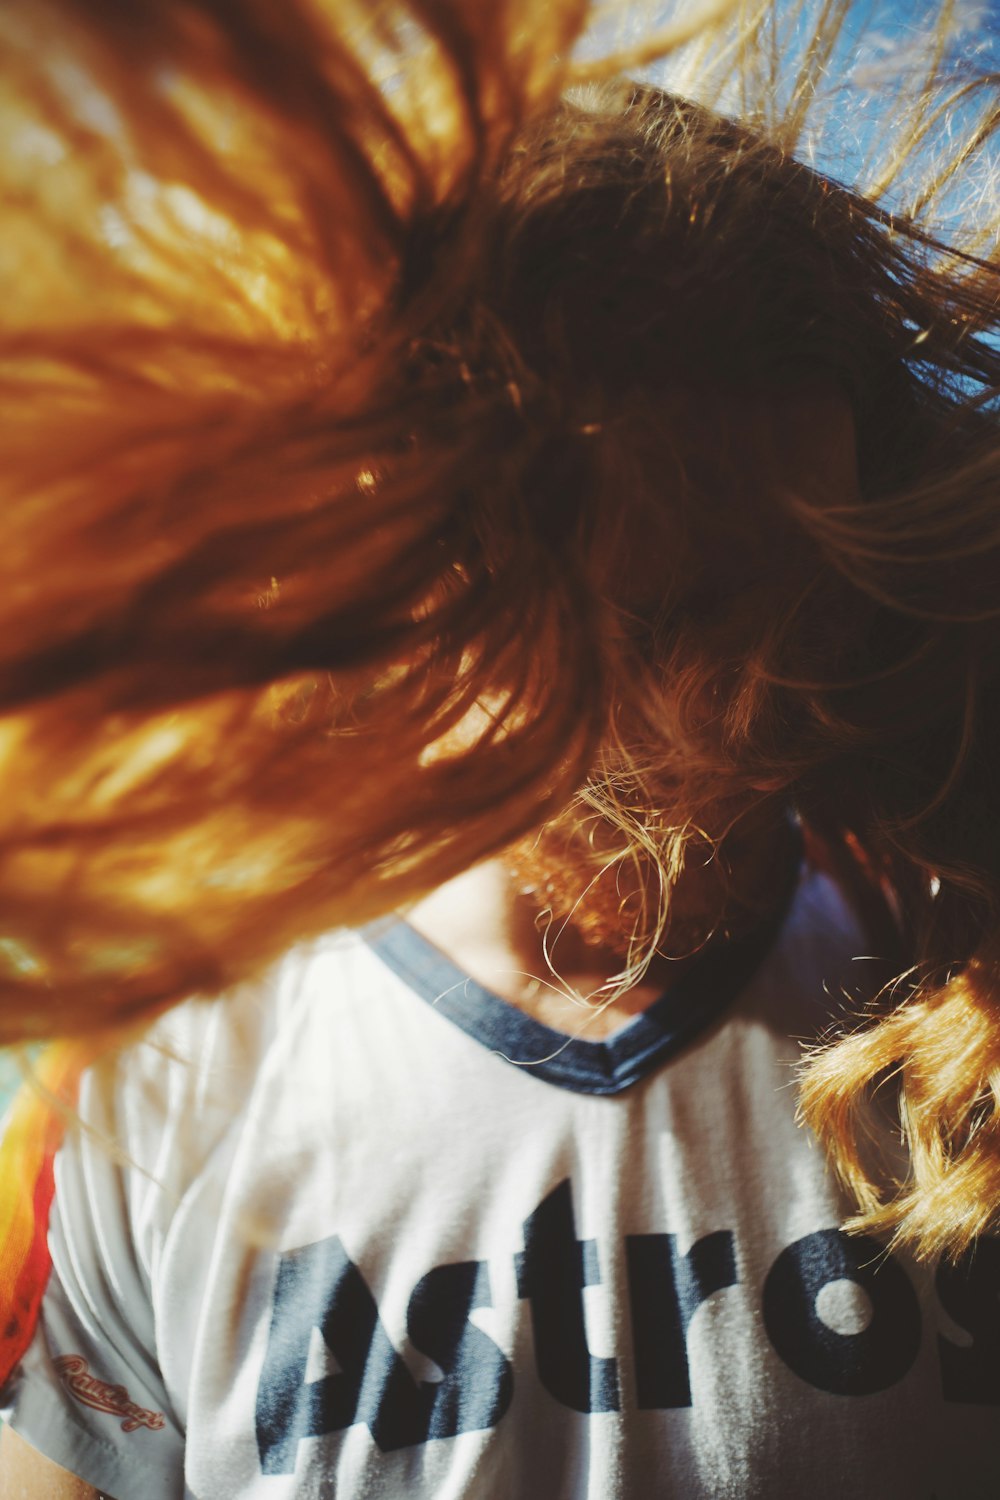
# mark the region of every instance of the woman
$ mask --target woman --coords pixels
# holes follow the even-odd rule
[[[81,556],[46,573],[60,618],[21,591],[26,643],[4,670],[13,725],[27,724],[64,814],[27,806],[12,834],[10,872],[64,871],[66,928],[44,932],[37,872],[18,902],[22,998],[55,995],[41,1021],[123,1022],[193,990],[218,992],[300,937],[438,887],[399,928],[300,949],[212,1012],[184,1011],[158,1037],[189,1061],[180,1083],[142,1049],[91,1072],[82,1117],[135,1163],[122,1168],[75,1137],[64,1146],[52,1238],[57,1274],[13,1385],[14,1428],[94,1485],[198,1493],[443,1493],[772,1493],[779,1485],[991,1494],[989,1317],[997,1163],[994,1119],[993,602],[996,272],[801,165],[789,153],[809,71],[777,123],[749,128],[672,95],[626,85],[559,104],[565,73],[543,60],[580,25],[569,9],[527,34],[515,8],[421,7],[419,32],[338,28],[336,11],[148,7],[143,17],[65,7],[69,37],[123,117],[116,186],[132,217],[103,224],[100,260],[121,318],[101,346],[61,308],[20,335],[22,400],[51,390],[65,419],[65,450],[53,456],[29,427],[11,437],[12,471],[28,494],[20,566],[45,559],[40,520],[69,513]],[[853,1227],[974,1259],[937,1269],[934,1345],[921,1274],[836,1228],[849,1210],[776,1093],[785,1062],[829,1021],[823,990],[878,998],[872,1024],[813,1061],[804,1098],[864,1211]],[[867,1089],[890,1071],[908,1134],[908,1167],[877,1114],[854,1125]],[[108,132],[91,124],[83,181],[107,191]],[[459,1121],[470,1136],[448,1185],[432,1173]],[[932,74],[907,123],[918,144],[939,106]],[[448,995],[462,1045],[413,1002]],[[554,982],[599,1006],[586,1037]],[[81,724],[87,753],[69,776],[65,723]],[[134,206],[138,167],[171,189]],[[418,1081],[429,1076],[445,1105],[428,1123]],[[829,18],[809,51],[816,71],[836,38]],[[109,586],[98,600],[81,565],[97,555]],[[744,77],[763,51],[744,17]],[[971,148],[938,165],[938,188],[971,159]],[[196,286],[170,247],[199,249]],[[136,1466],[133,1437],[161,1445]]]

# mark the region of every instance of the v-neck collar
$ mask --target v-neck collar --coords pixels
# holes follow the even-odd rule
[[[746,987],[774,943],[786,919],[799,878],[800,860],[782,906],[773,917],[740,939],[708,948],[657,1000],[602,1041],[590,1041],[555,1030],[515,1007],[465,973],[456,963],[402,919],[394,918],[370,925],[362,934],[370,949],[420,997],[470,1037],[512,1063],[529,1066],[532,1076],[560,1087],[585,1094],[616,1095],[646,1077],[711,1027]]]

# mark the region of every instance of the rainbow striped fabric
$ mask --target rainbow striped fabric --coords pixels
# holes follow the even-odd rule
[[[51,1043],[34,1066],[31,1080],[23,1083],[13,1101],[0,1138],[0,1386],[9,1378],[31,1341],[50,1271],[47,1232],[54,1187],[54,1159],[76,1100],[80,1075],[94,1055],[94,1048],[76,1040]]]

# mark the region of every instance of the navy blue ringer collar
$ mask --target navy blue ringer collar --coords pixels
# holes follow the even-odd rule
[[[527,1015],[475,981],[429,941],[397,917],[373,924],[363,931],[364,940],[380,959],[422,998],[469,1036],[508,1060],[529,1068],[533,1077],[584,1094],[617,1095],[659,1067],[714,1024],[749,983],[782,929],[799,878],[800,860],[780,910],[772,919],[741,939],[709,949],[660,998],[602,1042],[570,1038]]]

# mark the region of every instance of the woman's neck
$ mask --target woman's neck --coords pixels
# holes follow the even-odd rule
[[[620,978],[627,962],[618,950],[588,942],[571,922],[542,914],[501,855],[475,866],[435,890],[405,913],[409,923],[475,980],[527,1014],[558,1031],[592,1040],[604,1039],[660,997],[707,948],[739,935],[768,917],[784,899],[796,841],[785,818],[749,838],[727,842],[711,861],[690,859],[669,896],[670,920],[661,946],[636,981],[628,985]]]

